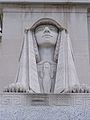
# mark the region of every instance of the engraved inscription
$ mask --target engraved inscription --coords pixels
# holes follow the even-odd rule
[[[85,97],[80,96],[82,97],[76,96],[74,98],[74,105],[83,105],[84,106],[85,105],[84,98]]]
[[[13,104],[16,105],[21,105],[21,96],[14,96],[12,99]]]
[[[31,105],[49,105],[49,100],[48,96],[32,96]]]
[[[1,103],[3,105],[8,105],[12,104],[12,97],[10,96],[5,96],[7,95],[3,96],[2,96],[1,100],[2,98]]]

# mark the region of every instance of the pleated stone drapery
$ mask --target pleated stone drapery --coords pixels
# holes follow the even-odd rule
[[[64,30],[61,32],[61,36],[60,45],[58,59],[57,67],[56,80],[55,86],[54,93],[59,93],[64,91],[64,90],[66,91],[75,85],[79,85],[79,82],[75,67],[73,56],[72,46],[71,45],[71,41],[68,33],[66,33],[68,32]]]

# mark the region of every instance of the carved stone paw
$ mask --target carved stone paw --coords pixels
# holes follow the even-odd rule
[[[4,92],[27,92],[28,91],[27,88],[25,88],[23,84],[19,83],[14,83],[10,84],[7,88],[5,88]]]
[[[81,85],[79,92],[80,93],[90,93],[90,87],[86,85]]]
[[[77,86],[79,85],[74,85],[74,86],[70,88],[66,91],[64,92],[67,93],[90,93],[90,87],[86,86],[87,85],[83,85]]]

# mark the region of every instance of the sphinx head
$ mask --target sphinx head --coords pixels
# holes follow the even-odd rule
[[[57,45],[56,44],[56,43],[58,36],[59,29],[55,26],[50,24],[45,24],[43,25],[38,25],[40,26],[36,27],[35,32],[35,37],[37,41],[38,46],[43,47],[49,47]]]
[[[36,62],[39,62],[40,61],[40,57],[38,49],[38,47],[48,47],[55,46],[55,50],[54,59],[55,63],[58,59],[58,53],[60,44],[60,40],[61,32],[64,28],[61,27],[61,25],[52,19],[48,18],[43,18],[41,19],[36,22],[35,23],[31,28],[32,29],[30,29],[33,34],[34,48],[35,52]]]

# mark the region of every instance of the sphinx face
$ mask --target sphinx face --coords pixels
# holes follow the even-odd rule
[[[38,46],[42,47],[46,47],[55,46],[58,36],[58,28],[52,25],[42,25],[38,26],[35,30],[35,35],[37,42]]]

